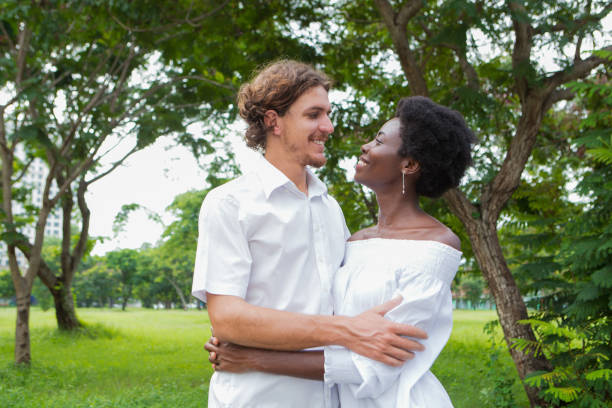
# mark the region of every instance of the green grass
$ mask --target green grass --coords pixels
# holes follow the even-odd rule
[[[33,364],[29,370],[13,368],[14,309],[0,309],[0,407],[200,407],[206,405],[208,381],[212,373],[202,346],[209,335],[209,321],[206,313],[175,311],[153,311],[137,310],[125,312],[110,310],[82,309],[78,311],[79,318],[88,324],[88,329],[77,335],[68,335],[55,330],[54,311],[43,312],[34,308],[31,318],[32,356]]]
[[[31,316],[32,366],[28,370],[13,367],[15,308],[0,308],[0,407],[205,407],[211,370],[202,346],[209,335],[209,322],[206,313],[194,311],[158,311],[134,309],[124,312],[113,310],[79,309],[79,319],[87,323],[87,329],[77,334],[67,334],[56,331],[54,312],[33,308]],[[434,366],[433,371],[446,388],[456,407],[486,406],[481,401],[482,390],[492,390],[495,383],[486,364],[489,360],[489,347],[481,326],[495,317],[493,312],[474,312],[456,311],[453,334],[449,343]],[[508,377],[516,378],[513,391],[520,406],[528,406],[507,352],[499,360],[497,371]]]
[[[496,380],[506,378],[510,383],[514,380],[510,390],[507,390],[513,397],[517,407],[528,407],[529,403],[508,351],[504,348],[494,363],[491,363],[491,347],[488,336],[482,331],[485,323],[497,319],[495,311],[475,311],[455,310],[453,314],[454,318],[454,327],[448,343],[432,367],[432,371],[444,386],[456,408],[481,407],[494,407],[498,404],[493,403],[491,394],[500,395],[505,390],[495,389]],[[496,338],[501,339],[501,330]]]

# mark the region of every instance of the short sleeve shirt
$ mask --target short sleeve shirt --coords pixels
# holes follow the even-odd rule
[[[192,291],[194,296],[206,302],[206,292],[240,297],[253,305],[306,314],[333,314],[331,290],[334,274],[341,264],[344,254],[345,242],[349,235],[339,204],[327,193],[326,187],[311,171],[307,169],[308,196],[301,192],[284,174],[262,157],[254,170],[209,192],[202,205],[199,220],[199,234]],[[213,375],[209,395],[209,406],[249,407],[253,406],[304,407],[324,406],[324,386],[321,382],[255,372],[239,374],[218,372]]]

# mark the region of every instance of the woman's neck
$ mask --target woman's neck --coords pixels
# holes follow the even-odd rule
[[[379,209],[377,228],[379,232],[390,231],[407,228],[412,224],[414,224],[415,218],[426,216],[426,213],[419,206],[418,196],[414,192],[403,195],[395,191],[391,191],[387,193],[376,192]]]

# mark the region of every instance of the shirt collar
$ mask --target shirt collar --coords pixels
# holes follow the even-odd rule
[[[281,171],[269,162],[265,157],[261,156],[256,165],[255,170],[261,180],[266,199],[269,198],[272,192],[281,186],[290,185],[295,188],[295,184]],[[306,168],[309,197],[323,195],[327,193],[327,187],[308,167]]]
[[[327,188],[325,184],[317,177],[309,167],[306,168],[307,174],[307,180],[309,195],[311,197],[318,196],[322,196],[327,194]]]

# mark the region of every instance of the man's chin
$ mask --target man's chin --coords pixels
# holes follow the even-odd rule
[[[311,159],[309,165],[310,166],[315,168],[319,168],[325,165],[327,161],[328,160],[324,157],[320,159]]]

